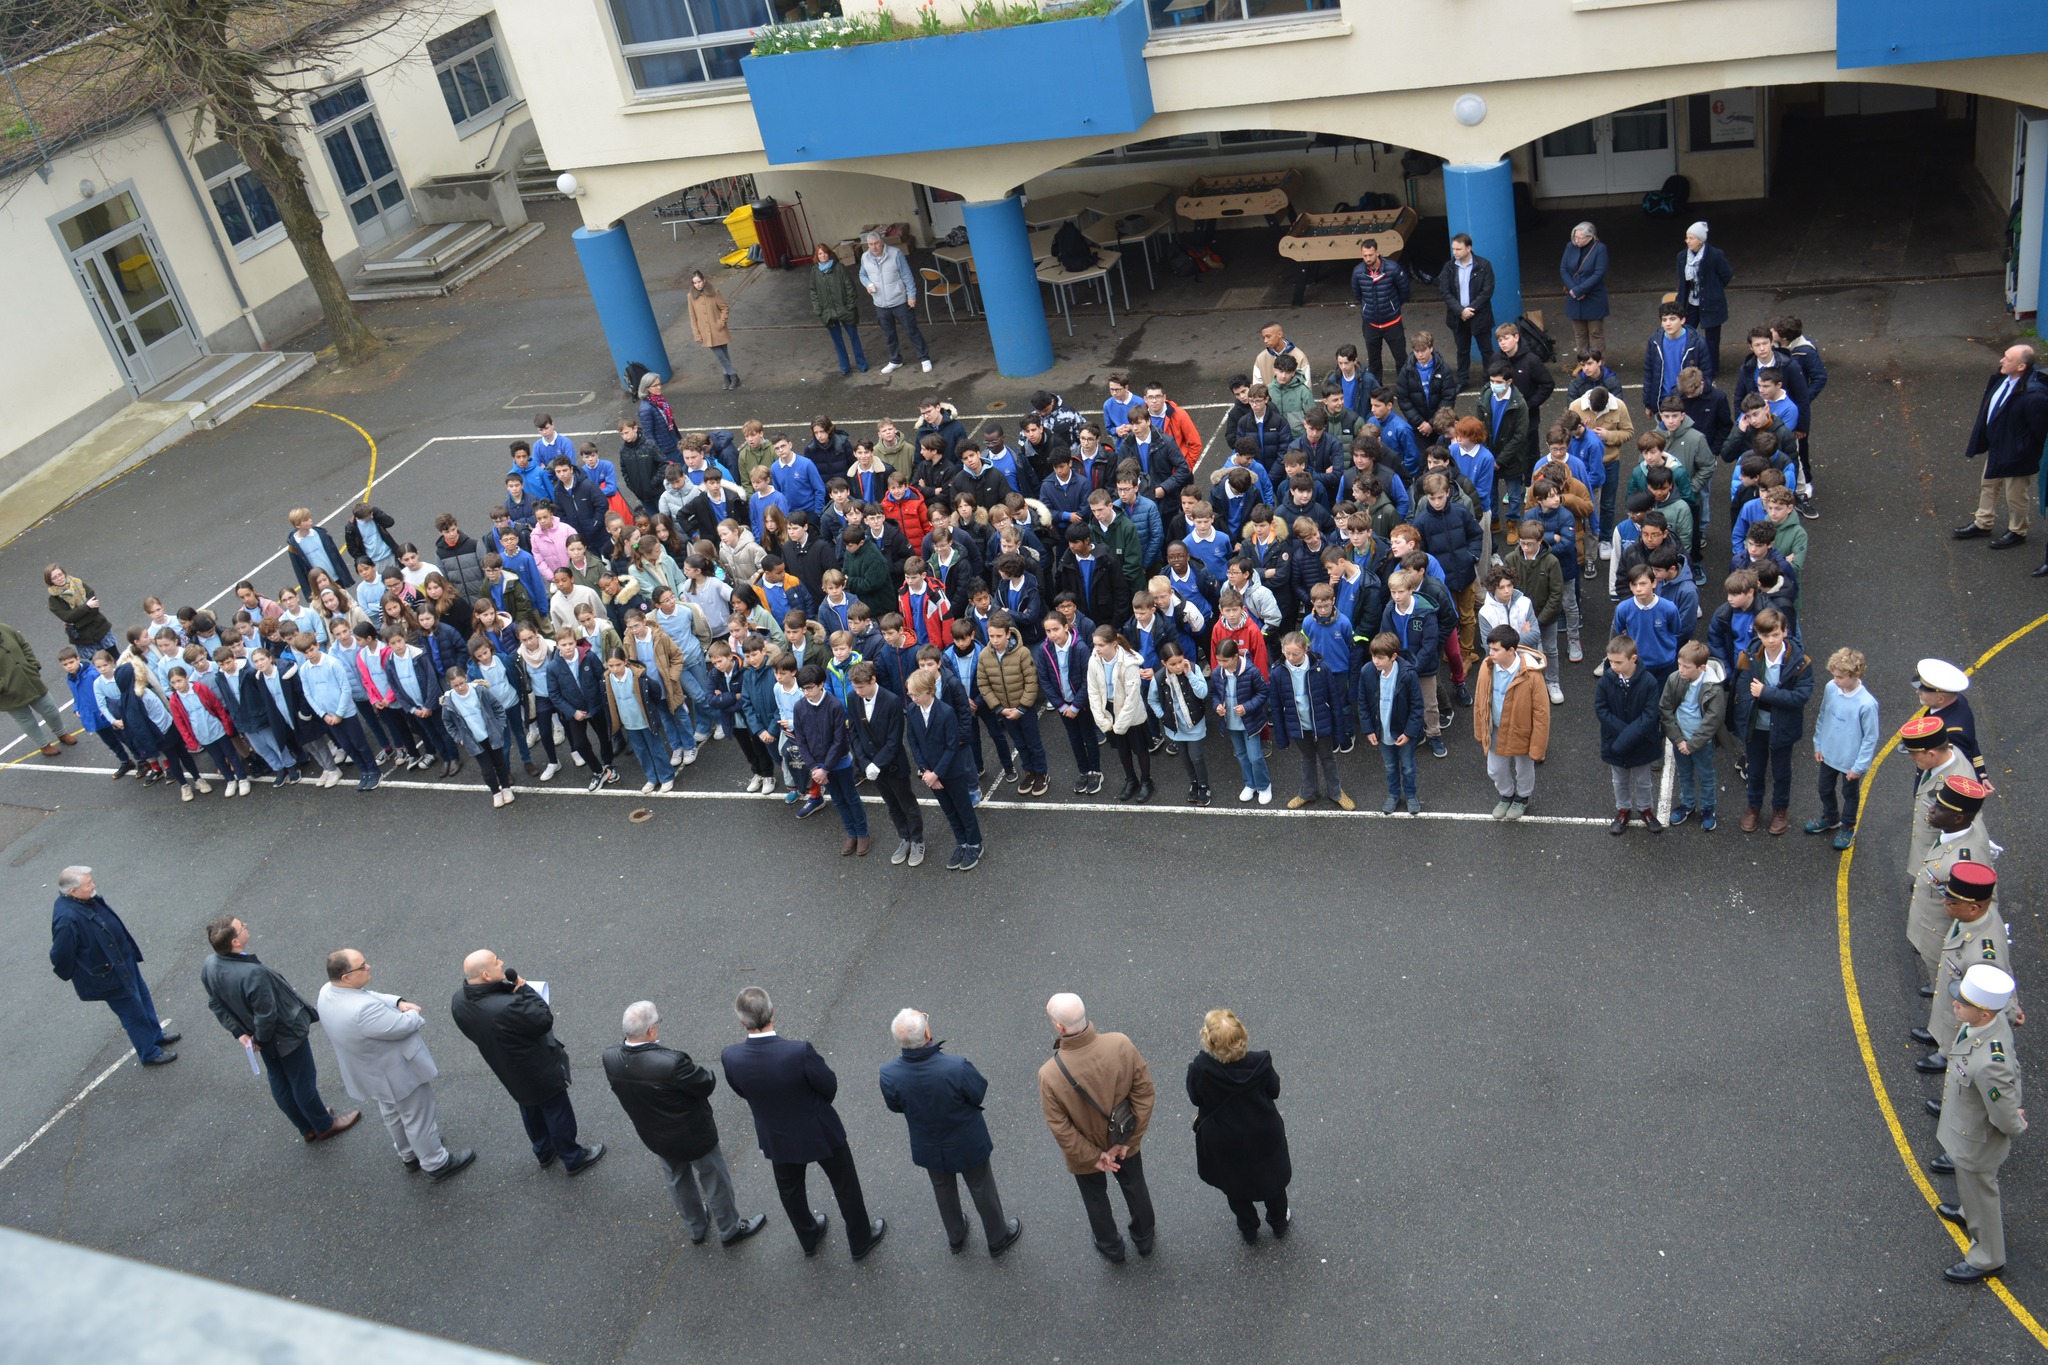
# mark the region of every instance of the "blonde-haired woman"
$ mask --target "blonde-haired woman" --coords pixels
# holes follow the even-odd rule
[[[1260,1219],[1255,1205],[1262,1203],[1274,1237],[1286,1237],[1290,1217],[1286,1191],[1292,1175],[1284,1122],[1276,1106],[1281,1085],[1268,1052],[1248,1050],[1248,1033],[1239,1017],[1226,1007],[1206,1013],[1200,1035],[1202,1050],[1189,1064],[1186,1079],[1187,1096],[1196,1109],[1195,1132],[1198,1177],[1224,1193],[1246,1244],[1256,1244]]]

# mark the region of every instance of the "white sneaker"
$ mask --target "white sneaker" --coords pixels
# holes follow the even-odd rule
[[[650,781],[643,784],[640,790],[642,795],[653,794],[656,788],[654,783]]]
[[[657,790],[663,793],[668,793],[673,791],[675,780],[671,779],[660,784]]]
[[[756,776],[749,779],[747,791],[751,793],[772,791],[772,779],[766,779]]]
[[[880,372],[886,374],[902,368],[901,362],[895,361],[891,361],[883,366]]]
[[[238,795],[238,783],[236,779],[230,778],[223,778],[223,793],[224,799],[232,799]]]
[[[560,767],[559,763],[549,762],[543,769],[539,776],[539,781],[548,781],[558,774]]]
[[[572,750],[571,758],[575,766],[580,767],[586,766],[585,760],[581,753]]]
[[[922,372],[930,372],[934,369],[932,360],[926,359],[920,362]]]
[[[1261,805],[1270,805],[1273,800],[1273,793],[1270,787],[1260,790],[1257,794],[1257,802]]]
[[[681,747],[672,748],[669,758],[671,766],[676,766],[681,764],[683,759],[683,751]]]
[[[727,732],[724,726],[721,724],[715,726],[712,735],[713,740],[723,740],[727,738]]]
[[[340,773],[337,767],[324,770],[319,780],[319,785],[324,788],[333,788],[339,780]]]
[[[501,808],[504,804],[504,800],[506,793],[500,791],[492,793],[491,802],[494,808]]]
[[[212,787],[209,781],[205,777],[201,777],[196,781],[196,786],[199,793],[204,794],[211,794]]]
[[[1564,694],[1560,685],[1554,683],[1548,685],[1549,699],[1552,705],[1561,705],[1564,701]]]
[[[250,783],[248,779],[238,779],[238,794],[245,797],[250,794]]]
[[[540,741],[540,734],[537,724],[529,723],[526,729],[526,738],[529,746],[539,745]]]
[[[193,790],[189,784],[180,784],[181,801],[191,802],[194,798]]]
[[[682,765],[686,767],[692,765],[697,761],[699,754],[699,749],[692,748],[686,751],[682,754],[681,761]]]
[[[1610,560],[1612,556],[1612,546],[1610,542],[1603,540],[1599,545],[1599,559],[1603,561]]]
[[[1254,789],[1247,785],[1241,789],[1238,800],[1242,803],[1251,802],[1257,794]]]
[[[512,804],[516,799],[516,794],[512,789],[508,788],[502,792],[505,804]]]

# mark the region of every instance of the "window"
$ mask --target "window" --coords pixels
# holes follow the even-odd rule
[[[490,18],[487,14],[427,42],[427,50],[453,123],[460,126],[483,118],[512,101],[514,97],[504,74]]]
[[[1238,131],[1180,134],[1131,144],[1078,160],[1074,164],[1089,165],[1196,158],[1307,149],[1314,144],[1314,134],[1280,130],[1245,130]]]
[[[1148,0],[1148,14],[1154,32],[1167,32],[1187,25],[1283,21],[1297,18],[1338,17],[1340,0]]]
[[[840,14],[839,0],[799,0],[783,9],[781,0],[609,0],[621,47],[636,89],[643,92],[740,79],[740,60],[751,52],[754,30],[778,22],[796,22]]]
[[[238,152],[226,143],[216,143],[200,151],[194,159],[228,240],[245,259],[283,236],[281,217],[269,192],[259,183]]]

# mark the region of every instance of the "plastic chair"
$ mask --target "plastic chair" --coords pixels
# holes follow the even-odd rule
[[[928,324],[932,321],[931,301],[934,297],[943,298],[948,304],[949,321],[957,321],[953,299],[960,286],[947,280],[938,270],[928,267],[919,269]]]

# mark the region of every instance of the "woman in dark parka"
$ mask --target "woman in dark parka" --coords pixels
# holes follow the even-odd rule
[[[1285,1237],[1290,1222],[1286,1191],[1292,1176],[1284,1122],[1276,1106],[1281,1084],[1267,1051],[1247,1051],[1248,1035],[1243,1023],[1228,1008],[1208,1011],[1201,1032],[1202,1051],[1189,1064],[1186,1079],[1188,1097],[1196,1109],[1195,1134],[1198,1178],[1224,1193],[1246,1243],[1256,1244],[1260,1217],[1254,1203],[1263,1203],[1274,1236]]]

